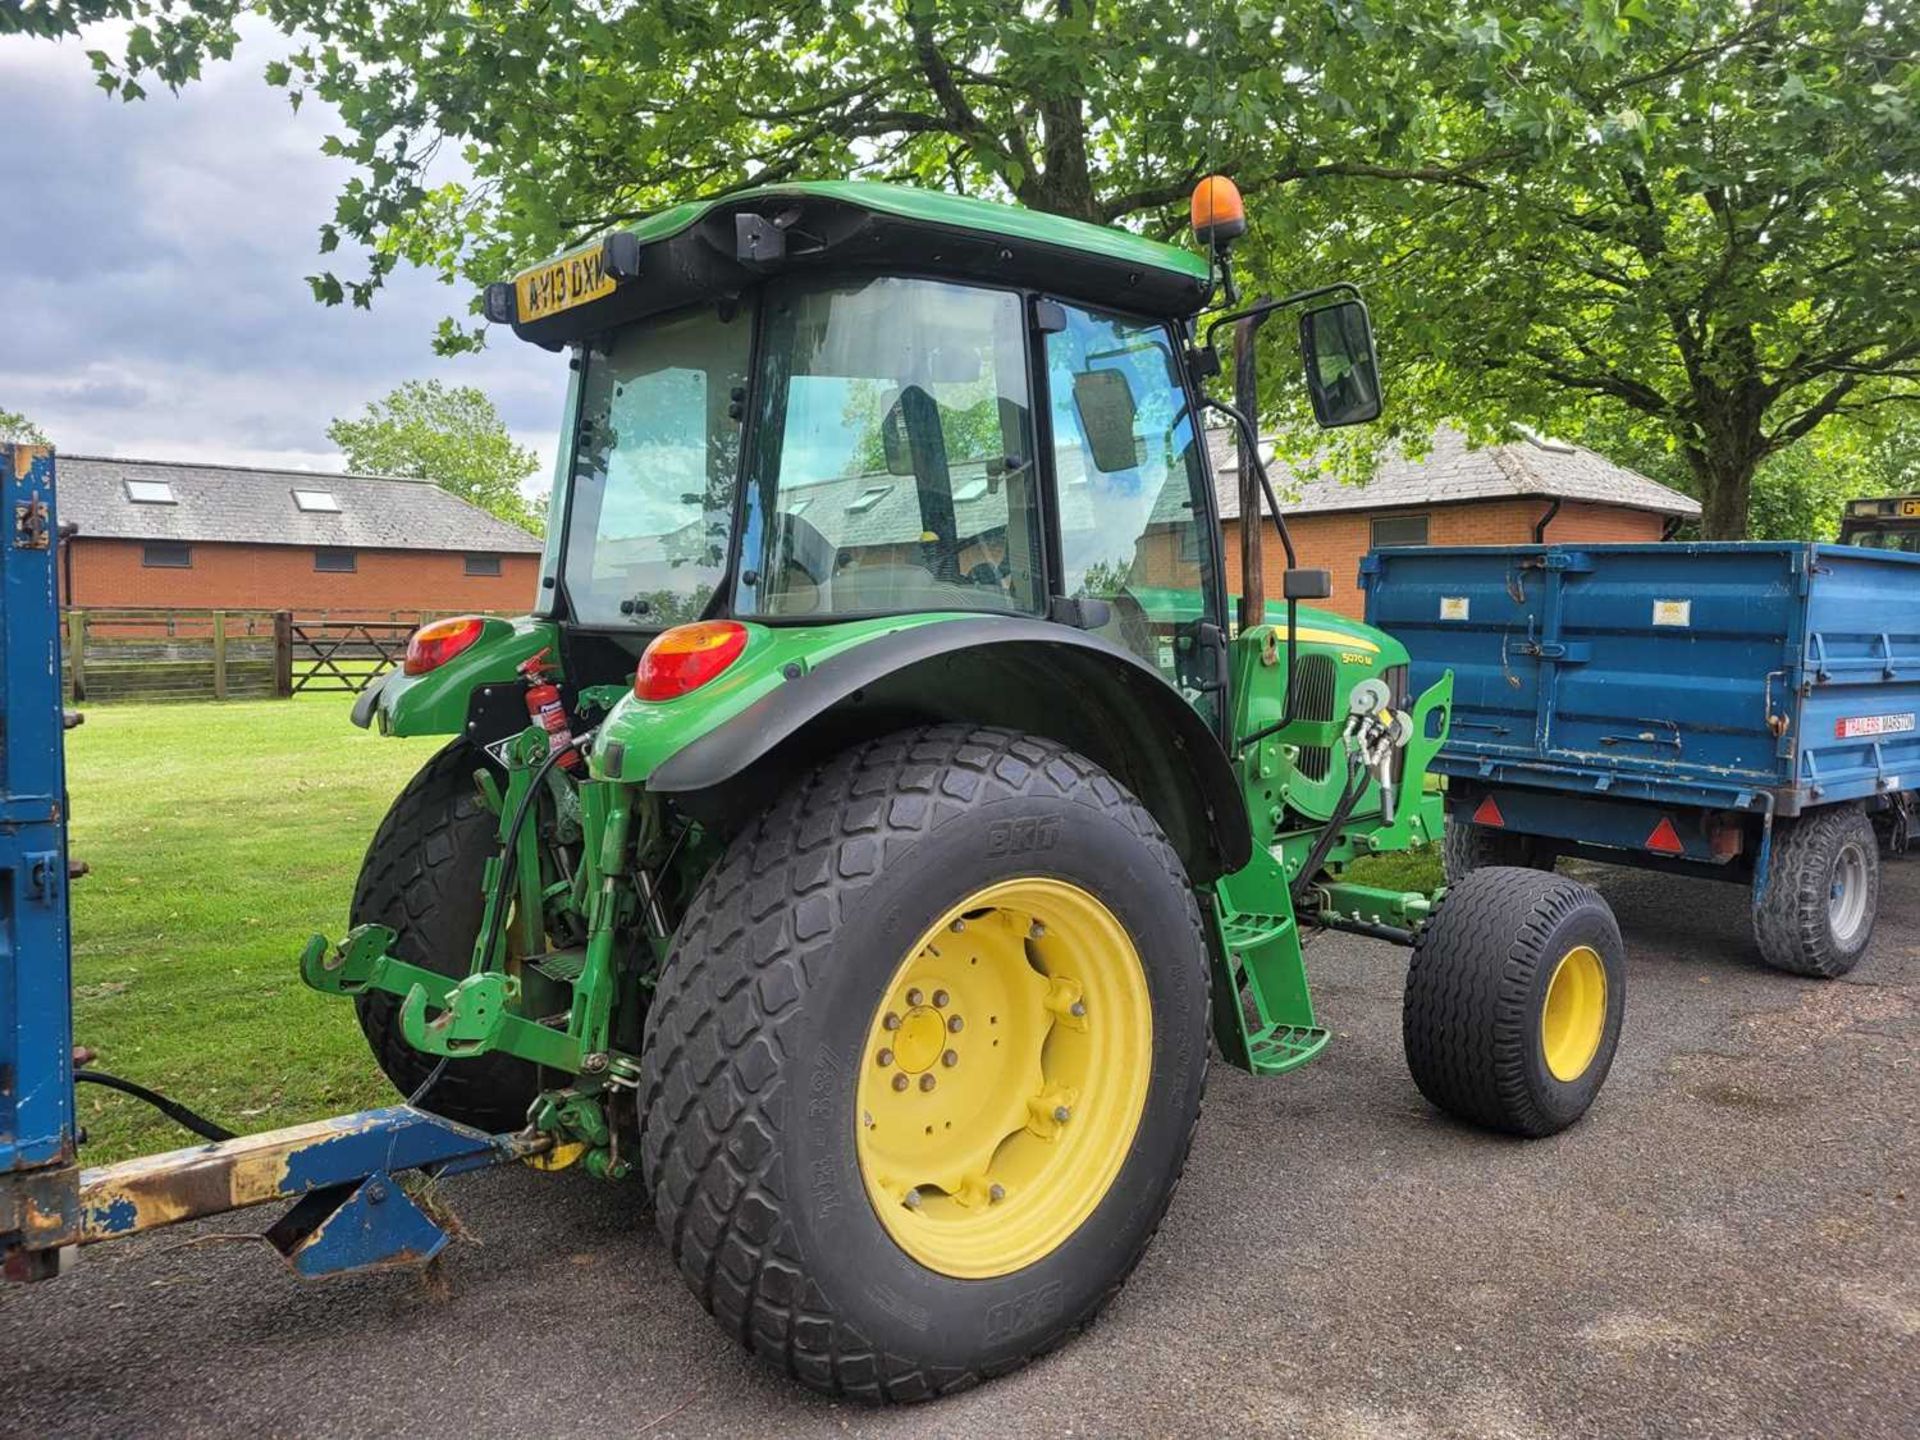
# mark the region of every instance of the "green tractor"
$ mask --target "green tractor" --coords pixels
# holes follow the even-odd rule
[[[1390,636],[1302,603],[1329,595],[1328,574],[1289,565],[1277,604],[1263,601],[1258,483],[1281,541],[1286,529],[1261,467],[1249,465],[1239,622],[1233,625],[1204,414],[1221,415],[1253,453],[1249,408],[1207,398],[1219,345],[1293,305],[1315,412],[1327,426],[1372,419],[1380,401],[1370,322],[1351,286],[1231,310],[1237,195],[1212,179],[1195,201],[1200,253],[998,204],[863,182],[781,184],[680,206],[488,290],[488,318],[571,359],[565,431],[536,613],[429,624],[354,716],[388,734],[452,737],[400,796],[369,848],[346,941],[309,946],[303,977],[352,998],[381,1067],[413,1102],[482,1128],[543,1132],[543,1165],[639,1179],[665,1242],[698,1298],[735,1338],[816,1390],[883,1401],[918,1400],[1014,1369],[1085,1327],[1133,1269],[1168,1206],[1197,1122],[1210,1051],[1257,1076],[1290,1071],[1327,1046],[1301,963],[1304,933],[1342,929],[1411,947],[1404,1048],[1420,1091],[1453,1116],[1523,1136],[1556,1132],[1586,1111],[1612,1063],[1624,1002],[1623,946],[1605,903],[1575,881],[1527,870],[1481,869],[1438,898],[1357,883],[1351,862],[1438,841],[1443,812],[1426,770],[1447,732],[1452,679],[1410,695],[1407,651]]]

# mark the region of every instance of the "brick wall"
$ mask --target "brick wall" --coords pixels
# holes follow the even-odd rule
[[[240,608],[380,614],[396,611],[524,611],[534,603],[538,581],[538,555],[502,554],[498,577],[466,576],[463,553],[356,549],[354,573],[316,572],[311,547],[193,543],[191,568],[146,567],[143,563],[143,542],[80,536],[72,540],[73,605],[84,607]]]
[[[1380,517],[1425,514],[1429,520],[1429,544],[1442,546],[1529,544],[1547,502],[1531,498],[1431,506],[1426,508],[1291,515],[1287,517],[1301,566],[1330,569],[1334,594],[1325,607],[1360,619],[1365,602],[1357,581],[1360,558],[1371,548],[1371,520]],[[1548,542],[1658,542],[1666,517],[1650,511],[1571,501],[1564,503],[1545,534]],[[1269,524],[1262,548],[1268,600],[1279,598],[1285,556]],[[1225,521],[1228,588],[1238,591],[1239,541],[1238,520]]]

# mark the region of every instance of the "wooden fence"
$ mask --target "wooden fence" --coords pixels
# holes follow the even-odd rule
[[[77,700],[191,700],[283,697],[312,690],[357,694],[402,659],[410,632],[441,612],[314,612],[241,610],[84,609],[64,612],[63,679],[68,697]]]

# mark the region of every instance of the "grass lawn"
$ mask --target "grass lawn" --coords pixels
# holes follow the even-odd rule
[[[310,934],[342,935],[362,853],[394,795],[442,741],[384,739],[349,724],[349,696],[221,704],[86,705],[86,724],[68,735],[72,853],[92,868],[72,889],[77,1042],[98,1050],[97,1067],[158,1088],[238,1131],[266,1129],[386,1101],[392,1094],[373,1064],[348,1002],[311,992],[298,980],[297,955]],[[195,1141],[142,1103],[90,1085],[79,1090],[80,1121],[91,1137],[81,1156],[90,1165]]]

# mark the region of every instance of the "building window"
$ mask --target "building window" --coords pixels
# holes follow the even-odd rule
[[[502,572],[501,558],[498,554],[484,553],[469,553],[465,555],[464,572],[467,576],[486,577],[499,577]]]
[[[1407,515],[1374,518],[1371,523],[1371,544],[1373,548],[1425,545],[1429,543],[1429,517],[1425,515]]]
[[[177,504],[169,482],[129,478],[122,481],[129,501],[136,504]]]
[[[188,544],[170,541],[156,541],[143,544],[143,566],[147,568],[192,568],[192,550]]]
[[[316,572],[335,573],[354,573],[356,569],[356,551],[347,548],[324,547],[314,550],[314,568]]]
[[[331,491],[295,489],[292,494],[296,506],[301,512],[316,513],[340,513],[341,508]]]

